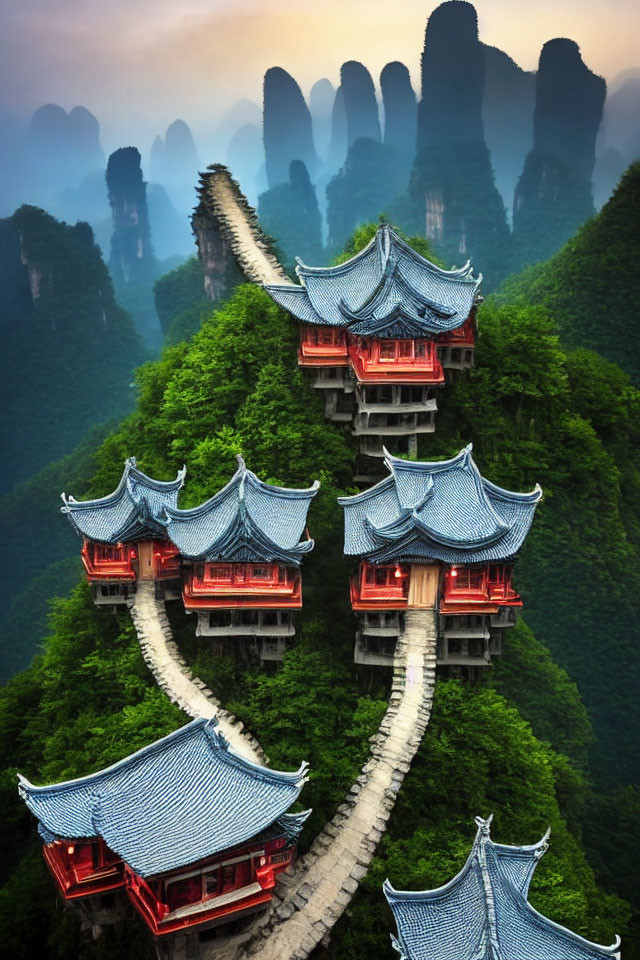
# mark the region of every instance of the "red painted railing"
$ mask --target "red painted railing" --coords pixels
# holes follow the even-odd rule
[[[360,382],[405,382],[440,383],[444,382],[444,372],[433,340],[382,340],[350,338],[349,355],[353,369]]]
[[[44,846],[43,851],[46,863],[63,897],[68,900],[92,895],[116,889],[124,885],[124,865],[121,859],[108,848],[101,838],[93,840],[67,841],[58,841]]]
[[[358,573],[351,581],[351,602],[353,610],[398,609],[406,609],[410,574],[408,566],[394,564],[376,565],[363,561],[360,565]]]
[[[441,613],[467,612],[497,612],[499,606],[522,606],[520,598],[511,585],[512,566],[508,564],[487,564],[480,567],[450,566],[445,575],[441,605]]]
[[[136,579],[139,552],[137,543],[102,544],[85,538],[81,554],[88,581],[132,581]],[[179,551],[174,545],[166,541],[152,541],[154,578],[160,580],[174,579],[180,576],[181,568]]]
[[[153,545],[154,557],[155,578],[159,580],[175,579],[181,576],[181,560],[179,551],[174,545],[168,542],[162,542],[154,541]]]
[[[192,568],[185,571],[183,590],[183,598],[186,610],[245,607],[270,608],[297,608],[302,606],[301,574],[299,569],[276,564],[244,564],[196,563]]]
[[[189,867],[185,867],[159,877],[144,880],[127,866],[125,870],[125,888],[129,899],[154,935],[159,937],[189,928],[221,924],[264,908],[270,902],[277,875],[291,865],[296,855],[296,845],[287,847],[285,838],[279,838],[262,846],[257,845],[228,851]]]
[[[81,553],[82,559],[89,581],[103,581],[107,580],[132,581],[137,578],[133,564],[137,561],[137,550],[134,544],[127,544],[105,545],[85,539],[83,545]]]
[[[299,364],[303,366],[348,366],[348,357],[347,336],[344,331],[330,327],[321,326],[303,325],[300,331]]]

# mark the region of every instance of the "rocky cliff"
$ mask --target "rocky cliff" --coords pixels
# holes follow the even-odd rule
[[[351,147],[358,138],[366,138],[381,141],[380,123],[374,85],[370,73],[364,65],[356,61],[348,61],[341,66],[341,86],[345,112],[346,122],[347,148]]]
[[[331,119],[331,135],[326,167],[328,172],[334,173],[343,165],[347,152],[347,126],[343,88],[341,84],[337,89],[333,105]]]
[[[159,326],[152,299],[152,285],[161,272],[152,247],[147,197],[147,186],[142,176],[140,152],[134,147],[125,147],[117,150],[109,156],[106,175],[108,195],[112,216],[112,232],[109,263],[109,267],[119,301],[130,311],[141,334],[151,346],[158,342]]]
[[[208,167],[206,172],[201,175],[197,191],[199,200],[193,215],[192,224],[204,280],[204,290],[208,299],[217,302],[228,296],[236,284],[247,281],[260,282],[282,282],[286,277],[257,219],[255,212],[249,205],[239,186],[225,166],[216,164]]]
[[[150,158],[150,171],[152,179],[167,187],[180,187],[187,183],[191,185],[199,167],[199,157],[190,128],[185,121],[178,119],[170,124],[166,131],[164,141],[160,136],[156,137],[152,146]]]
[[[290,74],[280,67],[273,67],[267,70],[264,79],[264,106],[263,110],[264,130],[264,141],[267,179],[269,188],[288,180],[290,163],[294,160],[302,160],[313,177],[318,163],[313,140],[311,115],[298,84]]]
[[[34,202],[47,203],[54,199],[64,188],[75,187],[88,175],[98,170],[103,170],[105,160],[100,141],[100,130],[98,120],[86,107],[77,106],[68,112],[58,105],[46,104],[34,112],[26,131],[24,141],[24,179],[22,196]]]
[[[410,190],[416,212],[417,224],[448,262],[457,263],[470,257],[482,267],[489,288],[507,272],[508,234],[504,204],[495,185],[489,154],[485,141],[482,115],[485,74],[484,54],[478,39],[477,15],[473,5],[462,0],[448,0],[435,9],[427,23],[422,61],[422,98],[418,112],[418,151],[411,181]]]
[[[412,88],[408,69],[404,64],[394,61],[386,65],[381,72],[380,79],[384,110],[384,144],[396,150],[398,161],[408,173],[414,161],[416,150],[417,118],[417,105],[415,92]]]
[[[309,106],[312,118],[314,142],[319,155],[324,159],[329,149],[331,139],[332,111],[336,95],[336,91],[331,82],[326,78],[322,78],[314,83],[311,89],[309,97]]]
[[[299,160],[293,160],[290,166],[288,183],[281,183],[260,195],[258,212],[261,225],[274,240],[281,255],[282,262],[293,265],[296,256],[300,257],[307,263],[314,265],[321,264],[323,260],[323,252],[321,234],[321,220],[316,193],[304,163]]]
[[[526,157],[533,144],[533,114],[535,103],[535,73],[523,70],[503,50],[481,43],[484,57],[485,81],[482,116],[486,142],[490,152],[496,185],[502,196],[506,209],[510,214],[513,204],[514,191]]]
[[[605,81],[591,72],[582,60],[578,45],[572,40],[559,38],[547,42],[542,49],[536,81],[536,103],[534,115],[534,141],[532,151],[528,154],[514,197],[513,221],[514,229],[514,254],[516,267],[546,259],[562,246],[594,212],[591,181],[595,160],[595,145],[606,93]]]

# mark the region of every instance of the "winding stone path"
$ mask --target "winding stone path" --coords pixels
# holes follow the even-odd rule
[[[278,260],[269,249],[255,212],[226,167],[220,164],[213,164],[202,177],[205,199],[211,213],[217,221],[222,234],[230,245],[239,267],[247,280],[260,284],[290,282]]]
[[[371,755],[336,814],[317,837],[308,853],[279,877],[273,900],[268,910],[239,935],[201,943],[196,954],[203,960],[305,960],[318,944],[329,940],[330,932],[350,902],[369,867],[396,800],[396,796],[420,744],[430,718],[435,682],[438,617],[434,609],[409,609],[405,615],[405,628],[395,647],[392,690],[387,710],[376,735],[371,738]],[[265,758],[257,742],[242,731],[242,726],[224,711],[208,689],[190,673],[173,640],[163,604],[155,598],[153,584],[140,584],[138,593],[131,605],[131,614],[139,636],[143,654],[161,688],[191,716],[218,716],[223,732],[235,750],[264,764]],[[268,248],[254,212],[224,166],[214,164],[202,178],[200,193],[246,278],[260,284],[286,281],[283,269]],[[174,960],[188,954],[186,938],[177,938],[169,951]]]
[[[243,724],[224,709],[214,695],[201,680],[195,678],[182,657],[173,638],[164,603],[155,597],[155,585],[153,581],[139,581],[136,593],[128,602],[132,620],[137,633],[143,657],[160,688],[190,717],[215,717],[218,721],[220,730],[234,750],[253,762],[263,765],[267,764],[267,759],[259,744],[244,728]]]
[[[331,930],[351,900],[367,871],[394,805],[397,794],[424,735],[432,709],[436,664],[437,614],[434,610],[417,610],[406,611],[404,632],[397,642],[390,702],[377,734],[372,738],[371,756],[337,813],[315,840],[309,852],[279,878],[275,897],[269,910],[244,935],[219,941],[200,954],[208,960],[236,960],[250,956],[258,960],[304,960],[321,941],[328,941]]]

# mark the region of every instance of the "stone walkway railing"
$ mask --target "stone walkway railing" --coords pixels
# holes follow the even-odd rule
[[[390,702],[377,734],[372,738],[371,756],[337,813],[315,840],[309,852],[279,878],[276,894],[269,910],[245,934],[201,948],[201,957],[229,960],[251,957],[255,960],[304,960],[321,941],[327,942],[331,930],[351,900],[366,873],[395,803],[396,796],[424,735],[432,709],[436,664],[437,616],[435,610],[407,610],[404,632],[397,642]]]
[[[151,671],[159,687],[190,717],[216,717],[220,730],[233,749],[253,762],[266,765],[267,759],[259,744],[244,728],[242,723],[227,712],[203,682],[194,676],[182,657],[173,637],[163,601],[157,599],[155,595],[155,585],[153,581],[139,581],[136,593],[128,603],[144,659]]]

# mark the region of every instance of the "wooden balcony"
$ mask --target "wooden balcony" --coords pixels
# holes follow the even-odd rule
[[[153,541],[153,553],[155,576],[155,580],[167,580],[180,578],[181,573],[181,558],[178,549],[172,544],[168,542],[161,542]]]
[[[363,561],[356,576],[351,579],[350,589],[352,609],[357,611],[376,610],[401,610],[406,608],[409,588],[409,567],[405,565],[376,565]]]
[[[311,367],[318,366],[348,366],[349,358],[346,335],[344,331],[329,327],[305,325],[300,330],[300,344],[298,358],[299,365]]]
[[[462,614],[479,613],[497,615],[501,606],[522,606],[522,601],[511,585],[512,567],[506,564],[487,564],[479,567],[451,566],[446,572],[440,608],[441,614]]]
[[[56,841],[43,847],[44,858],[58,888],[63,897],[68,900],[91,896],[124,887],[124,865],[121,859],[111,851],[100,838],[95,840],[67,841]]]
[[[444,372],[433,341],[423,340],[362,340],[355,338],[349,343],[349,355],[351,363],[358,380],[365,383],[384,383],[388,382],[403,383],[421,383],[440,384],[445,382]]]
[[[83,564],[89,581],[133,581],[137,578],[134,566],[137,560],[137,550],[134,544],[104,545],[85,539],[83,543],[81,554]]]
[[[83,563],[89,582],[128,582],[136,580],[140,575],[140,563],[144,557],[145,578],[159,580],[179,579],[181,571],[180,555],[176,547],[167,541],[143,541],[132,543],[104,544],[85,539],[81,553]]]
[[[299,569],[275,564],[230,564],[199,563],[185,570],[183,585],[183,599],[186,610],[249,608],[298,608],[302,606],[301,573]]]
[[[291,865],[296,855],[296,845],[287,847],[284,837],[264,845],[229,851],[189,868],[159,877],[144,880],[127,867],[125,873],[125,889],[131,902],[155,936],[159,937],[195,927],[201,928],[217,926],[263,909],[272,899],[277,875]]]

